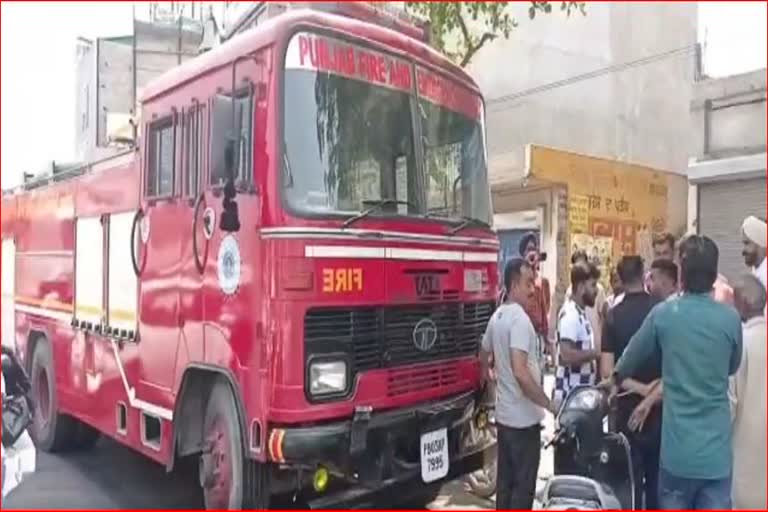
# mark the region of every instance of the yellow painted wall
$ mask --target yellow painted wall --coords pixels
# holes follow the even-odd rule
[[[650,241],[653,233],[669,231],[676,235],[682,234],[686,225],[687,182],[686,177],[643,166],[540,146],[530,145],[529,178],[538,181],[561,184],[567,186],[568,204],[568,255],[569,259],[575,243],[581,247],[591,237],[596,237],[596,246],[603,246],[606,238],[611,240],[612,262],[602,262],[605,270],[623,255],[640,254],[650,263],[651,253]]]

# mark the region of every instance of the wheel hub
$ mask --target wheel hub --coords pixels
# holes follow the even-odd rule
[[[49,392],[48,379],[47,373],[44,368],[40,368],[40,369],[35,380],[35,390],[34,394],[37,407],[35,416],[37,417],[39,427],[44,428],[48,425],[51,415],[50,407],[51,403]]]
[[[207,436],[203,451],[200,458],[199,473],[200,483],[205,493],[208,508],[223,509],[229,508],[229,502],[231,486],[231,453],[227,436],[219,421],[211,427]]]

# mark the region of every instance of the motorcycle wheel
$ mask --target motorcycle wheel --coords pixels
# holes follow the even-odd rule
[[[487,460],[483,468],[467,475],[466,482],[469,486],[472,493],[480,498],[489,499],[496,494],[497,482],[497,454],[494,450],[494,453],[490,460]],[[491,427],[479,432],[473,428],[473,436],[490,436],[495,441],[497,435],[495,427]]]

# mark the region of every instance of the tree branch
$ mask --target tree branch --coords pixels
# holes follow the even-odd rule
[[[463,68],[469,61],[467,57],[472,55],[477,51],[473,49],[473,47],[471,35],[461,12],[461,4],[458,4],[456,14],[457,22],[465,42],[466,53],[461,57],[460,66]]]
[[[461,12],[461,6],[459,5],[456,15],[457,17],[457,22],[468,47],[470,47],[472,43],[471,42],[471,36],[469,32],[468,28]]]
[[[497,35],[487,32],[483,34],[483,35],[475,46],[468,46],[467,51],[460,63],[460,67],[464,68],[470,61],[475,54],[488,42],[493,40],[497,38]]]
[[[433,38],[432,45],[447,54],[451,59],[463,67],[467,66],[475,55],[485,44],[502,36],[508,40],[510,32],[517,26],[517,21],[504,11],[506,2],[477,2],[465,7],[461,3],[427,2],[410,1],[405,3],[406,11],[429,19]],[[530,1],[529,6],[529,16],[532,20],[538,13],[549,14],[553,11],[552,2],[546,1]],[[573,11],[578,10],[585,15],[585,2],[562,1],[559,9],[569,16]],[[456,52],[448,51],[444,38],[455,35]],[[477,30],[486,32],[481,37],[473,31],[475,25],[469,26],[473,20],[484,23],[485,27]],[[471,21],[465,17],[470,15]]]

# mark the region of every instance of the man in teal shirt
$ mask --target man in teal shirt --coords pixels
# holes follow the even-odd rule
[[[653,309],[632,339],[617,364],[610,382],[614,384],[630,377],[658,350],[662,360],[663,411],[659,490],[659,502],[662,509],[731,509],[732,437],[728,394],[729,376],[735,374],[741,360],[742,342],[742,327],[737,311],[714,301],[710,294],[718,274],[718,248],[708,237],[692,236],[682,242],[679,249],[683,296],[659,304]]]

